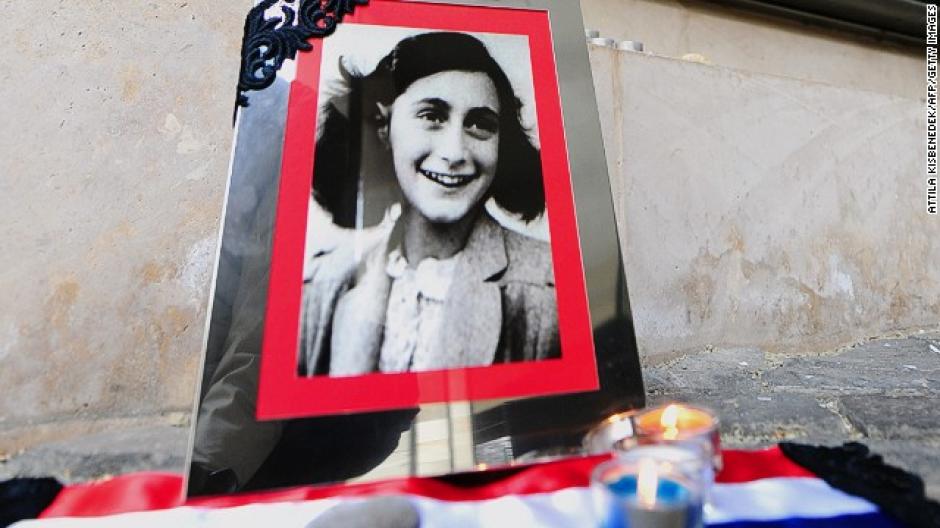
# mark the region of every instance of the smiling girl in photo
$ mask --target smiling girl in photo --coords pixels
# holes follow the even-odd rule
[[[506,75],[480,40],[462,33],[427,33],[405,38],[366,76],[340,66],[346,88],[328,101],[321,112],[313,181],[315,201],[330,213],[333,224],[346,229],[340,241],[313,254],[305,270],[299,361],[300,375],[327,374],[337,376],[449,369],[560,357],[555,289],[549,244],[502,226],[484,205],[489,201],[525,224],[543,215],[545,204],[540,155],[520,122],[521,105]],[[386,199],[383,221],[371,227],[364,226],[363,185],[375,186]]]

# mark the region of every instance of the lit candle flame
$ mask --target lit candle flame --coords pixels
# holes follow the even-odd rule
[[[639,463],[637,486],[637,498],[640,506],[646,508],[652,508],[656,505],[656,500],[658,484],[658,477],[656,463],[653,459],[642,459]]]
[[[677,425],[680,412],[681,410],[679,405],[671,404],[665,408],[661,416],[660,423],[663,429],[663,437],[667,440],[677,440],[679,432]]]

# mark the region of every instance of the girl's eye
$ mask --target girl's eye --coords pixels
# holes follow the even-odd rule
[[[432,109],[426,109],[418,111],[417,115],[418,118],[429,122],[435,124],[441,124],[446,121],[446,117],[443,113],[438,110]]]
[[[491,116],[487,114],[481,114],[477,115],[470,115],[465,123],[465,127],[468,133],[472,136],[482,140],[488,139],[494,136],[498,133],[498,120],[495,116]]]

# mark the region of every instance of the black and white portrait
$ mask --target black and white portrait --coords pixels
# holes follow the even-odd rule
[[[340,376],[428,371],[560,358],[556,293],[549,238],[528,41],[525,36],[416,30],[407,28],[346,24],[325,41],[322,53],[312,191],[307,224],[297,374]]]
[[[248,14],[242,66],[264,64],[257,73],[272,75],[270,86],[246,89],[236,115],[236,130],[192,444],[187,492],[191,496],[308,484],[469,471],[511,463],[530,451],[577,443],[585,429],[613,412],[642,406],[644,392],[638,363],[580,9],[576,2],[545,0],[443,0],[431,2],[369,1],[328,28],[312,25],[307,49],[297,52],[268,45],[297,33],[290,23],[271,29],[276,19],[301,25],[300,3],[285,3]]]

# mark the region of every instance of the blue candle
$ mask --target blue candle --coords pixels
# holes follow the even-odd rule
[[[702,526],[702,502],[683,484],[667,477],[660,476],[655,482],[655,496],[646,498],[640,497],[640,478],[634,474],[624,474],[617,479],[606,483],[607,490],[613,495],[609,510],[602,524],[603,528],[696,528]]]

